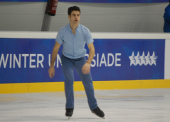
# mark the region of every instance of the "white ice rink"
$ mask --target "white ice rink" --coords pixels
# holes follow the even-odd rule
[[[0,94],[0,122],[65,122],[107,122],[170,122],[170,89],[142,89],[138,90],[103,90],[99,91],[99,90],[95,91],[95,92],[99,107],[105,112],[105,119],[100,118],[91,113],[90,109],[88,107],[86,96],[84,91],[79,92],[75,92],[75,109],[72,117],[69,121],[65,116],[65,99],[64,92],[56,92],[36,93],[14,94]]]

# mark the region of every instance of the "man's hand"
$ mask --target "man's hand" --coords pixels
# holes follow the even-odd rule
[[[54,63],[56,59],[58,52],[59,49],[61,44],[59,44],[56,40],[56,43],[55,44],[52,52],[51,63],[50,67],[48,71],[49,72],[49,76],[51,79],[54,75],[55,71],[54,67]]]
[[[55,71],[54,67],[50,67],[48,71],[49,73],[49,77],[52,78],[53,78]]]
[[[82,69],[82,73],[84,74],[88,74],[90,71],[90,64],[86,62],[83,66]]]

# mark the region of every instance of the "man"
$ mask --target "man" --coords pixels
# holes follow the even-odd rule
[[[169,1],[169,5],[165,8],[164,19],[164,32],[170,32],[170,0]]]
[[[52,78],[54,75],[55,70],[54,69],[54,63],[56,59],[57,54],[61,44],[63,44],[62,54],[61,58],[62,64],[62,68],[65,79],[65,85],[66,105],[66,111],[65,115],[68,117],[71,117],[73,113],[74,107],[74,101],[73,88],[74,76],[73,72],[75,67],[77,72],[83,83],[86,93],[88,99],[88,103],[90,108],[92,112],[93,113],[100,117],[104,118],[104,112],[98,107],[97,102],[94,95],[94,91],[91,74],[90,71],[90,65],[95,53],[92,36],[91,35],[89,29],[79,23],[80,19],[80,8],[76,6],[75,6],[68,8],[68,18],[71,22],[69,24],[60,29],[57,36],[55,45],[53,49],[51,62],[51,66],[49,69],[49,76]],[[86,55],[85,43],[87,43],[89,51],[89,56],[87,61],[86,62],[85,53]]]

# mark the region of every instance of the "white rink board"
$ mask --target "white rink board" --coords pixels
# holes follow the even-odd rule
[[[92,33],[92,37],[95,39],[166,39],[165,42],[165,64],[164,68],[165,70],[164,75],[164,79],[170,79],[170,47],[170,34],[168,33],[94,33],[96,32]],[[10,31],[6,32],[4,31],[0,31],[0,38],[31,38],[48,39],[55,39],[57,34],[57,32],[30,32]]]
[[[93,32],[91,33],[93,38],[96,39],[170,39],[170,34],[168,33],[115,33],[117,32],[111,33],[100,33],[102,32],[98,33]],[[0,31],[0,38],[36,38],[47,39],[51,39],[56,38],[57,34],[57,32],[35,32],[19,31]]]
[[[164,71],[165,75],[164,73],[164,79],[170,79],[170,39],[166,39],[165,42],[165,68],[164,66],[165,73]]]

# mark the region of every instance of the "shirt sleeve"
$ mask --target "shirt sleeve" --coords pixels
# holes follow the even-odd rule
[[[87,44],[89,44],[93,42],[94,42],[94,41],[91,34],[89,29],[86,28],[84,32],[85,32],[85,40]]]
[[[63,31],[59,30],[57,35],[56,40],[59,44],[62,44],[63,42],[62,36],[62,32]]]

